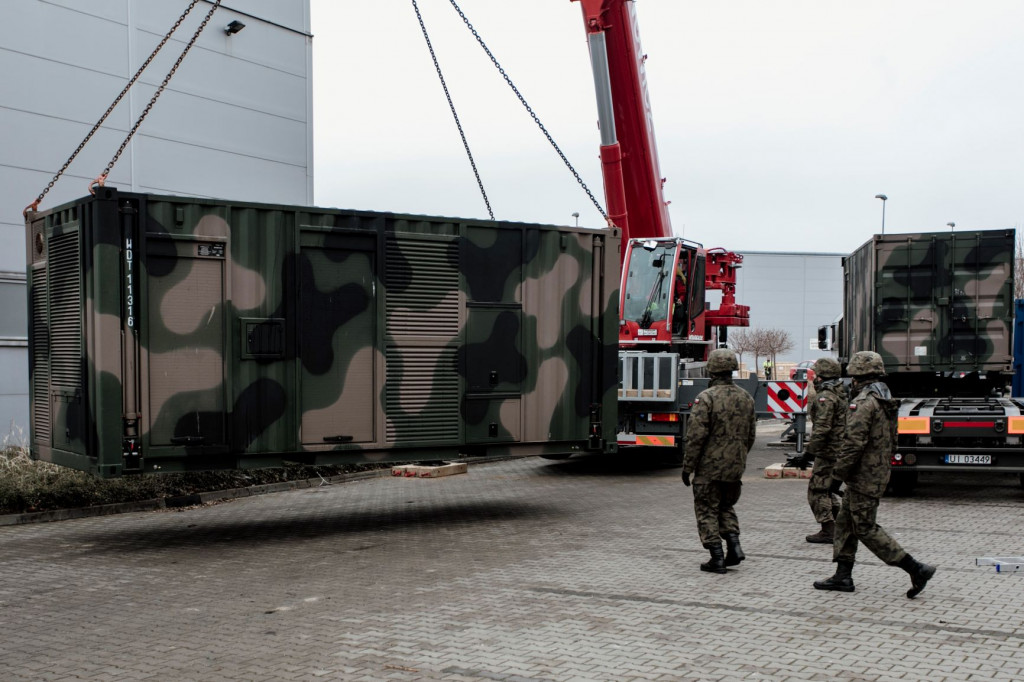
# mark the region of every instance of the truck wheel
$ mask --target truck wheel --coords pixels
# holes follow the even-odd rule
[[[908,497],[913,495],[918,481],[918,473],[915,471],[901,471],[891,473],[889,485],[889,489],[894,496],[901,497]]]
[[[662,452],[662,457],[666,464],[673,467],[682,466],[684,455],[683,444],[680,442],[669,448],[659,448]]]

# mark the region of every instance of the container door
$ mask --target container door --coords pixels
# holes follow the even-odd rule
[[[1015,239],[1013,231],[992,231],[954,236],[950,268],[952,284],[948,320],[948,344],[949,362],[959,371],[1004,369],[1010,358],[1013,311],[1013,270]]]
[[[347,242],[332,238],[330,247],[322,245],[306,245],[306,241],[316,241],[316,235],[306,234],[299,259],[300,294],[299,351],[302,366],[301,383],[301,440],[304,445],[366,443],[374,441],[377,401],[374,395],[374,378],[376,323],[375,285],[375,240],[371,238],[354,238]]]
[[[523,384],[533,379],[544,358],[536,343],[524,349],[524,297],[523,274],[524,232],[516,229],[498,229],[488,226],[467,226],[460,248],[460,259],[467,290],[464,354],[465,389],[463,412],[466,443],[515,442],[523,440]],[[548,316],[545,321],[552,324],[551,338],[558,337],[561,311],[557,279],[549,279],[547,289],[537,294],[547,302]],[[539,241],[549,232],[537,230],[531,254],[552,255],[545,263],[544,273],[549,272],[561,252],[557,238],[542,246]],[[548,424],[546,419],[542,429],[547,438]]]
[[[225,443],[225,393],[224,370],[225,347],[223,294],[224,290],[224,248],[211,249],[209,244],[192,241],[157,239],[150,236],[147,246],[148,297],[144,313],[148,343],[148,386],[150,433],[150,446],[201,446],[220,445]]]
[[[948,361],[948,343],[942,343],[948,319],[945,314],[949,290],[950,266],[947,243],[930,239],[909,239],[901,235],[876,237],[877,280],[876,284],[875,350],[882,355],[887,371],[931,369]],[[851,353],[864,348],[850,348]]]

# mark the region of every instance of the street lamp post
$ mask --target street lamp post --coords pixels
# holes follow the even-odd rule
[[[578,227],[578,222],[580,214],[579,212],[574,212],[570,215],[575,219],[575,226]]]
[[[948,226],[951,228],[951,232],[953,232],[955,227],[955,222],[948,222],[947,225]]]
[[[882,228],[881,232],[884,236],[885,224],[885,204],[887,200],[887,196],[884,194],[876,194],[874,198],[882,200]]]

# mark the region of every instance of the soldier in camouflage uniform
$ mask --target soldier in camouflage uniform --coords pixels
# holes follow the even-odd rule
[[[813,430],[806,448],[804,460],[814,464],[808,487],[808,502],[816,521],[821,524],[821,531],[805,537],[807,543],[833,543],[835,529],[835,520],[840,508],[839,498],[830,491],[833,470],[845,433],[848,398],[847,391],[840,377],[841,368],[838,362],[831,358],[820,358],[814,363],[816,399],[811,406],[811,419],[813,423]]]
[[[913,598],[922,591],[935,572],[935,567],[917,561],[876,523],[878,505],[890,477],[890,459],[895,450],[898,400],[892,399],[888,386],[880,380],[885,374],[882,358],[875,352],[861,351],[854,354],[848,365],[847,372],[853,379],[853,399],[848,409],[846,433],[833,474],[835,480],[846,482],[846,492],[836,524],[834,547],[834,560],[837,564],[836,574],[826,580],[813,582],[816,589],[849,592],[855,589],[851,574],[859,541],[887,564],[899,566],[911,576],[912,587],[907,593],[907,598]]]
[[[739,523],[734,507],[741,495],[741,478],[745,469],[747,454],[755,440],[756,421],[753,400],[749,393],[733,384],[731,373],[739,367],[735,354],[729,349],[715,349],[709,356],[707,368],[712,378],[709,388],[699,394],[693,408],[687,429],[682,479],[686,486],[693,484],[694,505],[699,535],[703,546],[710,551],[711,559],[699,566],[703,572],[726,573],[726,567],[737,565],[745,558],[739,543]],[[727,544],[727,553],[723,555],[722,538]]]

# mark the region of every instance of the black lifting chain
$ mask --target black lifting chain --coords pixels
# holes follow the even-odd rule
[[[557,153],[573,175],[602,216],[608,221],[608,215],[581,177],[554,140],[537,115],[525,99],[468,19],[455,0],[449,0],[461,18],[506,82],[518,98]]]
[[[491,220],[495,219],[493,211],[472,154],[465,134],[434,50],[416,0],[411,0],[436,71],[442,86],[459,133],[488,212]]]
[[[90,192],[94,193],[95,186],[103,186],[108,175],[131,139],[153,107],[156,101],[161,95],[187,54],[191,49],[221,3],[221,0],[215,0],[210,9],[200,24],[153,96],[104,170],[93,182],[90,186]]]
[[[200,0],[191,0],[191,2],[147,58],[79,145],[35,200],[22,213],[26,216],[28,212],[37,210],[42,200],[109,116],[115,108],[164,46],[199,1]]]

